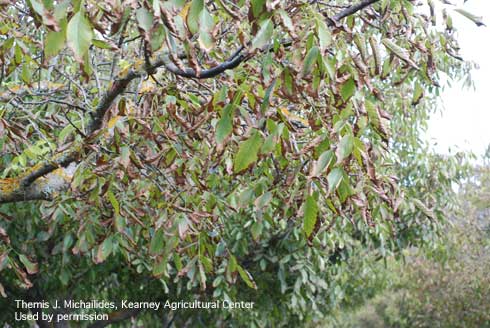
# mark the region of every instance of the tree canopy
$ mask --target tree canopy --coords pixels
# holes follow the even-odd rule
[[[217,325],[232,319],[258,326],[314,319],[340,302],[354,303],[369,263],[414,243],[429,243],[451,202],[451,184],[461,173],[458,158],[443,158],[429,153],[419,137],[444,80],[464,75],[470,66],[459,57],[451,15],[460,13],[481,26],[481,19],[461,9],[446,8],[439,17],[432,0],[282,1],[249,0],[93,1],[34,1],[0,1],[0,147],[1,151],[0,208],[0,294],[8,298],[0,303],[6,310],[12,308],[11,299],[121,298],[254,300],[258,305],[255,312],[213,312],[168,318],[176,323],[210,322]],[[114,323],[137,313],[112,313]],[[1,318],[9,323],[10,310]],[[98,328],[111,322],[92,323]]]

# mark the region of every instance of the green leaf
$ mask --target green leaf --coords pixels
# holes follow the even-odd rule
[[[254,222],[252,225],[250,230],[252,235],[252,238],[257,241],[259,240],[262,233],[263,228],[263,224],[260,222]]]
[[[92,42],[93,45],[98,48],[103,49],[111,50],[115,50],[119,49],[115,45],[110,43],[103,40],[93,39]]]
[[[197,33],[199,30],[199,24],[201,12],[203,10],[204,6],[204,0],[193,0],[190,6],[188,14],[186,18],[187,28],[188,26],[189,31],[193,34]]]
[[[328,174],[327,179],[329,191],[330,193],[336,190],[338,187],[343,178],[343,169],[339,168],[335,168]]]
[[[261,148],[260,153],[263,154],[267,154],[273,151],[276,145],[276,141],[273,135],[269,135],[265,140]]]
[[[58,32],[50,31],[47,34],[45,41],[45,47],[44,49],[45,55],[49,57],[58,54],[61,49],[63,49],[65,43],[66,37],[66,33],[63,31]]]
[[[424,94],[424,90],[420,85],[420,83],[416,82],[415,84],[413,96],[412,101],[412,105],[417,105],[420,101],[422,98]]]
[[[411,59],[408,52],[390,40],[388,39],[383,39],[382,42],[385,47],[396,56],[404,61],[414,68],[419,69],[415,62]]]
[[[326,24],[323,20],[319,19],[317,19],[317,24],[318,36],[321,50],[324,51],[331,45],[332,41],[332,37],[330,32]]]
[[[255,129],[251,137],[240,145],[239,149],[234,161],[234,172],[238,173],[248,168],[252,164],[256,162],[258,158],[257,155],[260,148],[262,144],[262,138],[260,133]]]
[[[306,199],[303,210],[304,211],[303,228],[304,231],[307,237],[310,237],[315,227],[317,221],[318,211],[318,207],[317,203],[315,199],[312,195],[309,195]]]
[[[314,46],[309,50],[303,63],[303,67],[302,72],[303,75],[308,75],[311,71],[313,66],[316,62],[320,52],[318,47]]]
[[[252,0],[251,2],[252,6],[252,10],[253,16],[257,18],[263,12],[265,8],[266,0]]]
[[[111,190],[108,190],[106,194],[112,206],[113,206],[115,215],[119,215],[120,211],[120,208],[119,203],[115,196]]]
[[[352,153],[354,144],[354,138],[351,134],[346,134],[341,140],[338,146],[336,153],[339,162],[346,158]]]
[[[263,98],[260,108],[261,113],[264,114],[265,114],[270,105],[270,99],[277,81],[278,80],[274,79],[267,89]]]
[[[159,277],[167,274],[167,269],[166,271],[168,259],[166,257],[159,260],[157,260],[153,266],[152,275],[156,277]]]
[[[146,8],[142,7],[136,11],[136,17],[139,27],[141,27],[144,31],[148,32],[151,28],[153,24],[153,15]]]
[[[160,254],[163,249],[164,245],[164,233],[163,229],[157,229],[150,243],[150,247],[149,251],[151,255],[156,255]]]
[[[253,278],[250,273],[241,267],[242,266],[237,265],[236,267],[239,274],[242,279],[246,284],[249,287],[255,289],[257,289],[257,286],[253,279]]]
[[[232,119],[233,110],[233,106],[229,104],[223,108],[223,111],[221,119],[218,122],[216,126],[216,140],[218,144],[221,144],[231,133],[233,129]]]
[[[212,31],[214,27],[214,22],[213,18],[207,10],[204,7],[199,16],[200,17],[199,22],[199,36],[198,40],[201,47],[203,49],[206,51],[210,51],[213,47],[215,43],[212,35]]]
[[[282,9],[280,9],[275,12],[278,13],[284,25],[288,31],[289,32],[295,31],[294,30],[294,24],[292,20],[286,11]]]
[[[96,257],[96,263],[103,263],[112,252],[113,248],[113,239],[111,235],[110,237],[108,237],[99,245]]]
[[[272,195],[273,196],[271,192],[268,191],[256,199],[254,203],[256,208],[259,209],[261,209],[268,205],[272,199]]]
[[[330,165],[332,162],[333,157],[333,153],[332,149],[327,151],[323,152],[315,162],[313,166],[313,170],[312,177],[316,177],[321,175]]]
[[[19,258],[20,260],[25,267],[26,269],[29,274],[34,274],[38,272],[38,264],[30,261],[25,255],[21,254],[20,253]]]
[[[273,29],[273,24],[270,19],[266,19],[268,20],[263,21],[260,29],[257,33],[252,41],[252,50],[257,49],[259,49],[270,43],[274,28]]]
[[[45,10],[44,5],[40,2],[36,0],[30,0],[31,5],[35,12],[41,16],[44,16]]]
[[[251,201],[253,196],[255,195],[254,192],[254,188],[250,187],[250,188],[245,189],[240,195],[238,198],[238,202],[241,207],[245,207],[249,205]]]
[[[356,86],[354,79],[352,78],[350,78],[342,85],[341,90],[341,95],[344,101],[346,101],[355,94]]]
[[[165,29],[162,25],[158,25],[152,32],[150,42],[151,48],[153,52],[156,51],[162,47],[163,43],[165,40],[166,34]]]
[[[83,62],[83,56],[87,53],[90,46],[93,36],[93,32],[91,26],[87,20],[81,12],[77,12],[71,19],[68,24],[67,31],[67,36],[68,44],[73,51],[77,60]]]
[[[22,80],[27,84],[30,84],[32,79],[32,72],[28,65],[26,65],[26,64],[22,66],[22,70],[21,75]]]

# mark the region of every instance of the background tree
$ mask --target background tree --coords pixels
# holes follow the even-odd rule
[[[241,321],[258,326],[317,320],[344,300],[354,299],[362,283],[349,280],[353,272],[364,272],[372,262],[415,242],[429,242],[450,202],[450,183],[460,175],[458,160],[439,161],[427,154],[419,137],[438,92],[441,75],[455,77],[465,73],[469,66],[460,59],[449,13],[443,12],[444,29],[437,26],[434,2],[377,0],[323,2],[287,1],[116,1],[30,1],[1,2],[0,44],[0,135],[2,177],[0,184],[1,216],[0,294],[4,295],[3,320],[10,322],[12,298],[41,299],[85,298],[224,299],[256,301],[256,312],[191,312],[169,319],[180,326]],[[482,20],[460,9],[455,10],[480,25]],[[137,313],[112,313],[111,318],[129,318]],[[151,312],[139,320],[153,320]]]

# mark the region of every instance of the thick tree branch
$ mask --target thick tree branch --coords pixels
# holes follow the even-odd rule
[[[328,22],[329,26],[336,25],[334,24],[344,18],[354,14],[363,9],[379,1],[380,0],[362,0],[362,1],[356,4],[349,7],[330,18]]]
[[[204,79],[214,77],[222,73],[227,70],[233,69],[240,65],[244,61],[248,59],[249,57],[247,53],[243,53],[244,47],[242,46],[231,56],[224,62],[220,64],[209,69],[202,70],[199,74],[194,70],[190,68],[183,70],[179,68],[173,63],[168,63],[165,65],[166,69],[172,73],[183,77],[190,78]]]

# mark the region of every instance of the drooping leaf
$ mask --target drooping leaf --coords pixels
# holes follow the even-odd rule
[[[326,24],[323,20],[319,19],[317,19],[318,39],[319,37],[320,49],[324,52],[331,45],[332,41],[332,37],[330,32]]]
[[[204,1],[202,0],[193,0],[191,3],[189,10],[187,14],[186,21],[187,26],[190,32],[193,34],[197,33],[199,30],[199,24],[201,12],[203,11],[204,5]]]
[[[229,104],[223,108],[223,111],[221,119],[218,122],[216,126],[216,140],[218,144],[221,144],[231,133],[233,129],[232,121],[233,121],[232,115],[233,113],[233,106]]]
[[[249,139],[243,142],[240,146],[237,154],[234,161],[234,172],[238,173],[248,168],[252,164],[256,162],[258,158],[258,152],[262,144],[263,140],[259,132],[255,130]]]
[[[316,62],[320,52],[318,47],[314,46],[309,51],[303,63],[303,67],[302,74],[304,75],[308,75],[312,70],[313,66]]]
[[[423,89],[418,82],[416,83],[415,84],[414,91],[412,101],[412,105],[417,105],[420,101],[422,98],[424,94],[424,90]]]
[[[419,69],[417,65],[410,57],[409,53],[404,49],[399,46],[390,40],[391,39],[386,39],[386,38],[382,40],[383,45],[391,52],[396,56],[411,66],[416,69]]]
[[[149,252],[153,255],[157,255],[160,254],[164,247],[164,233],[163,229],[157,229],[155,233],[152,239],[151,239]]]
[[[354,137],[350,134],[346,134],[341,140],[336,151],[337,159],[338,157],[338,162],[340,162],[346,158],[352,153],[354,145]]]
[[[49,57],[58,54],[60,50],[64,47],[65,43],[65,39],[66,33],[63,31],[58,32],[50,31],[47,34],[45,42],[45,47],[44,49],[45,55]]]
[[[250,273],[239,265],[237,265],[236,268],[240,276],[247,286],[254,289],[257,289],[257,286]]]
[[[356,89],[356,85],[354,79],[350,78],[342,85],[341,90],[341,95],[344,100],[345,101],[346,101],[354,95]]]
[[[38,272],[38,264],[31,261],[24,255],[20,253],[19,258],[20,260],[25,267],[28,273],[30,274],[34,274]]]
[[[115,215],[119,215],[120,208],[119,203],[114,194],[111,190],[108,190],[106,194],[111,204],[114,209],[114,213]]]
[[[68,44],[73,51],[77,60],[83,63],[83,56],[87,53],[92,41],[93,35],[92,27],[90,25],[88,21],[84,16],[82,12],[79,11],[71,18],[68,24],[67,29],[67,36]]]
[[[99,246],[97,252],[96,259],[96,263],[103,263],[112,252],[113,250],[113,240],[112,236],[108,236]]]
[[[146,8],[142,7],[136,10],[136,17],[139,27],[141,27],[144,31],[148,32],[151,28],[153,24],[153,16]]]
[[[252,47],[251,45],[252,50],[255,49],[260,49],[271,42],[271,38],[274,30],[272,21],[269,18],[261,23],[261,27],[257,33],[252,41]]]
[[[313,168],[312,176],[315,177],[319,176],[329,167],[332,162],[334,155],[332,150],[328,150],[328,151],[323,152],[319,157],[317,161],[315,161]]]
[[[343,178],[343,169],[339,168],[335,168],[328,174],[327,179],[329,191],[330,193],[336,190],[340,184]]]
[[[214,27],[214,22],[213,18],[206,8],[203,8],[199,16],[199,36],[198,40],[200,45],[202,49],[208,52],[213,48],[214,44],[214,40],[212,35],[212,31]]]
[[[315,227],[317,221],[318,211],[318,207],[317,203],[315,199],[312,195],[308,195],[304,203],[303,208],[304,213],[303,224],[303,229],[307,237],[310,237]]]
[[[457,12],[473,22],[478,26],[482,26],[486,25],[483,23],[483,17],[479,16],[477,16],[463,9],[459,8],[455,9],[453,9]]]

